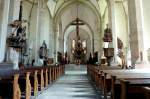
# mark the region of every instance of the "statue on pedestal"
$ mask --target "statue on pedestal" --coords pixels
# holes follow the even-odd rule
[[[45,40],[44,40],[41,47],[40,46],[39,53],[39,57],[41,61],[42,59],[42,63],[44,66],[47,65],[47,46],[45,42]]]
[[[40,46],[39,53],[39,58],[41,59],[45,59],[43,58],[47,57],[47,46],[45,42],[45,40],[44,40],[41,47]]]

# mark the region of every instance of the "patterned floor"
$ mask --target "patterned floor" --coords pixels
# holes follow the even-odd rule
[[[97,95],[97,93],[94,88],[91,84],[87,78],[86,71],[86,66],[80,65],[67,65],[66,67],[66,71],[64,76],[57,80],[54,84],[50,85],[48,89],[44,91],[38,96],[34,99],[101,99],[99,95]]]

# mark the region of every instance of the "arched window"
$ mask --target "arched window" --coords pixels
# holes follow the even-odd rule
[[[82,43],[82,47],[85,48],[86,48],[86,41],[85,39]]]
[[[82,43],[83,51],[84,49],[84,54],[86,54],[86,48],[87,44],[86,46],[86,41],[85,39]]]
[[[75,49],[75,40],[72,40],[72,48]]]

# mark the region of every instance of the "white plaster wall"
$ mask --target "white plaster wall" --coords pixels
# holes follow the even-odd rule
[[[106,29],[106,25],[109,23],[108,14],[108,7],[107,7],[105,12],[103,16],[102,17],[102,33],[104,33],[104,29]]]
[[[13,20],[17,20],[19,17],[20,5],[20,1],[22,0],[14,0],[14,5],[13,16]]]
[[[54,14],[56,3],[54,0],[48,0],[47,4],[50,11],[52,18],[54,15]]]
[[[40,23],[40,35],[39,33],[40,41],[40,47],[45,39],[45,43],[46,42],[49,52],[48,53],[48,57],[52,58],[53,57],[54,49],[54,41],[53,28],[52,30],[53,26],[52,23],[52,19],[51,19],[49,10],[46,4],[45,7],[42,11],[41,13],[41,17],[40,20],[41,18]]]
[[[32,49],[32,58],[34,58],[36,53],[38,54],[38,50],[39,48],[42,44],[45,39],[45,43],[46,42],[49,52],[48,56],[51,57],[52,57],[52,54],[50,53],[53,53],[52,49],[54,48],[53,45],[53,37],[52,32],[53,34],[52,24],[49,10],[46,4],[45,4],[43,8],[40,8],[40,13],[38,14],[37,10],[38,10],[37,4],[31,5],[33,4],[26,1],[23,1],[23,19],[27,20],[28,21],[27,32],[27,36],[29,43],[29,47],[33,48]],[[39,24],[38,28],[37,25],[37,24]],[[37,23],[37,19],[38,17],[38,21]],[[32,7],[33,5],[33,9]],[[39,15],[39,17],[37,16]],[[37,31],[38,29],[38,33]],[[36,35],[37,33],[37,37]],[[38,45],[37,43],[38,41]]]
[[[127,47],[128,43],[127,45],[128,42],[128,38],[127,40],[128,36],[127,38],[128,34],[127,27],[127,22],[125,14],[124,9],[121,3],[115,3],[115,11],[116,25],[116,36],[118,37],[123,41],[124,47]]]
[[[4,7],[3,9],[4,5],[3,7],[4,4],[5,3],[1,1],[3,0],[0,0],[0,41],[1,41],[2,37],[1,39],[2,35],[1,37],[2,33],[2,25],[3,17],[3,13]],[[2,56],[1,54],[3,53],[0,53],[0,62],[2,59],[1,55]],[[1,49],[0,48],[0,50],[1,50]],[[1,43],[1,42],[0,42],[0,43]]]
[[[59,29],[58,38],[58,51],[62,53],[64,52],[64,37],[62,29],[62,23],[60,21],[59,25]]]
[[[99,10],[101,14],[102,17],[104,15],[106,11],[104,11],[108,9],[105,8],[107,7],[107,3],[106,0],[99,0],[98,2],[99,6]]]
[[[94,33],[94,52],[98,51],[100,54],[100,49],[102,48],[101,43],[102,42],[101,35],[102,35],[101,31],[101,27],[99,27],[99,25],[97,24],[99,24],[97,20],[98,19],[93,20],[95,21],[94,24],[95,27],[93,28],[95,28]]]
[[[99,7],[98,0],[90,0],[90,2],[92,2],[94,6],[98,9],[99,9]]]
[[[52,20],[50,20],[50,24],[49,31],[50,31],[49,36],[50,37],[49,40],[49,58],[54,58],[54,35],[52,25]]]
[[[150,38],[150,11],[149,13],[150,8],[149,3],[150,5],[150,0],[142,0],[142,5],[143,3],[142,7],[143,5],[143,23],[144,27],[143,25],[143,30],[144,34],[143,32],[144,38],[144,44],[145,50],[149,50],[147,49],[150,48],[150,43],[149,45],[150,40],[149,36]]]
[[[148,63],[149,61],[150,63],[150,44],[147,42],[150,42],[150,38],[149,40],[150,34],[150,28],[149,30],[150,24],[150,19],[149,21],[150,15],[150,11],[149,13],[150,7],[149,5],[150,1],[148,0],[142,0],[141,2],[140,0],[142,7],[142,19],[143,23],[142,21],[143,25],[143,43],[144,51],[144,55]]]
[[[40,43],[42,46],[43,41],[45,40],[46,43],[48,48],[49,48],[49,36],[50,30],[49,32],[50,24],[50,15],[48,9],[49,8],[45,8],[45,10],[44,8],[41,14],[40,27],[41,28],[40,31],[40,36],[39,34],[40,38]]]
[[[100,59],[103,55],[103,51],[104,43],[103,44],[104,31],[106,29],[106,25],[109,23],[108,14],[108,8],[109,7],[105,6],[107,8],[102,8],[106,10],[104,11],[103,12],[102,16],[103,14],[102,18],[101,23],[102,21],[101,27],[102,25],[101,34],[101,40],[100,38],[101,41],[101,46],[102,44],[101,48],[102,47],[100,50],[99,57]],[[99,60],[98,59],[98,61],[99,61]]]
[[[23,4],[23,8],[21,9],[23,9],[22,16],[23,20],[27,20],[28,23],[26,31],[27,35],[27,37],[30,37],[30,32],[29,28],[30,30],[29,26],[31,22],[30,21],[30,13],[32,13],[32,9],[30,8],[32,8],[32,4],[26,1],[23,1],[22,6]],[[32,14],[31,15],[32,17]]]
[[[29,46],[32,50],[32,58],[34,58],[35,54],[34,52],[36,51],[33,49],[35,49],[36,41],[36,35],[35,37],[36,33],[37,19],[37,5],[34,5],[32,9],[32,4],[26,1],[23,1],[23,19],[24,19],[28,21],[27,32],[27,37],[29,44]]]
[[[4,1],[3,2],[3,8],[4,6],[2,13],[1,27],[0,36],[0,53],[1,51],[0,56],[0,62],[2,62],[4,58],[5,52],[6,41],[5,43],[7,35],[8,18],[9,12],[9,8],[10,0],[6,0]]]
[[[106,29],[106,25],[109,23],[109,19],[108,19],[108,7],[105,9],[105,11],[102,17],[102,24],[101,25],[102,25],[102,31],[101,32],[102,33],[102,38],[101,39],[103,39],[104,36],[104,31]],[[104,46],[102,46],[103,48]],[[103,51],[103,49],[101,49]],[[103,40],[102,41],[103,42]],[[103,44],[103,45],[105,45]]]
[[[0,0],[0,35],[1,33],[2,24],[3,12],[3,4],[2,0]],[[1,34],[0,36],[1,38]]]

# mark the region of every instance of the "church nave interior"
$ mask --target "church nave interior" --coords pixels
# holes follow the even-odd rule
[[[150,18],[149,5],[150,1],[146,0],[0,0],[0,99],[50,99],[48,98],[57,99],[61,98],[66,99],[129,99],[133,98],[140,99],[150,99],[150,44],[147,42],[150,42],[150,28],[149,30],[150,23],[149,16]]]

